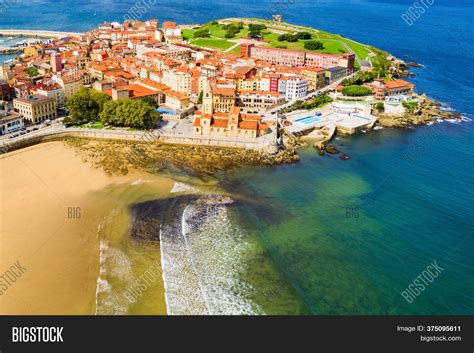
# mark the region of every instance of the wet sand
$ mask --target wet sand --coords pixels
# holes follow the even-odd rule
[[[99,248],[98,227],[113,201],[99,199],[108,193],[99,193],[106,187],[117,184],[130,183],[138,178],[135,174],[124,177],[110,177],[102,170],[82,161],[73,150],[64,146],[62,142],[53,142],[38,145],[0,157],[0,276],[18,261],[26,269],[20,277],[0,294],[0,314],[95,314],[96,283],[99,272]],[[163,187],[169,190],[172,185],[169,181]]]

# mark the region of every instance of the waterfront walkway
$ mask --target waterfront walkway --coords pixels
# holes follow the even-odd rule
[[[24,37],[47,38],[61,38],[71,36],[79,36],[84,33],[70,32],[51,31],[41,30],[15,29],[0,29],[0,36],[11,37]]]
[[[254,139],[247,139],[196,135],[187,133],[177,133],[163,132],[162,130],[146,131],[135,131],[108,129],[66,128],[60,125],[53,126],[47,128],[32,132],[12,138],[3,138],[0,143],[0,153],[4,153],[56,138],[77,137],[111,140],[127,140],[148,143],[159,142],[169,144],[206,146],[249,149],[263,151],[269,150],[275,143],[275,137],[273,133]]]

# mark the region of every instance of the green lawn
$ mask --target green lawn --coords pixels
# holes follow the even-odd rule
[[[240,52],[240,45],[238,46],[229,52],[230,53],[235,54],[239,54]]]
[[[86,123],[87,124],[78,125],[78,127],[83,128],[101,129],[104,129],[105,127],[101,122],[97,121],[96,122],[92,122],[92,124]]]
[[[324,49],[318,50],[308,50],[304,48],[304,44],[309,40],[300,40],[296,42],[278,41],[279,34],[274,33],[264,34],[264,39],[270,42],[270,47],[285,46],[289,49],[294,50],[299,50],[311,52],[327,53],[332,54],[339,54],[347,52],[346,48],[342,44],[337,41],[314,38],[310,40],[317,40],[322,42],[324,46]]]
[[[226,50],[236,44],[226,40],[209,38],[198,38],[200,39],[193,40],[189,43],[196,46],[203,47],[219,49],[223,51]]]
[[[223,29],[220,25],[215,25],[207,24],[203,26],[198,29],[209,29],[211,37],[212,38],[218,38],[226,40],[225,35],[228,31]],[[197,31],[193,29],[184,29],[186,30],[182,30],[182,35],[187,38],[189,39],[193,39],[194,37],[194,33]],[[243,28],[240,32],[236,34],[234,38],[229,38],[232,39],[236,39],[249,36],[248,35],[248,28]]]
[[[365,60],[368,54],[373,51],[370,46],[362,44],[339,35],[311,28],[287,24],[289,25],[311,33],[313,37],[312,40],[320,40],[324,45],[324,49],[313,51],[322,53],[337,54],[348,52],[348,50],[343,43],[345,43],[361,60]],[[189,30],[187,29],[182,31],[184,36],[189,39],[191,44],[198,46],[213,48],[222,50],[226,50],[234,44],[225,38],[226,30],[222,29],[222,25],[213,25],[209,23],[199,28],[209,29],[211,38],[205,38],[193,39],[194,29]],[[262,32],[264,39],[269,41],[269,47],[284,46],[288,49],[309,51],[304,48],[304,39],[293,43],[285,42],[280,42],[276,39],[281,35],[270,31],[273,29],[269,27]],[[248,36],[248,29],[246,24],[244,28],[232,39],[235,39]],[[268,26],[274,24],[272,21],[260,19],[251,19],[265,24]],[[235,53],[239,53],[239,48],[235,48],[230,52]],[[291,29],[288,33],[295,33]],[[285,23],[280,23],[280,25],[288,25]]]

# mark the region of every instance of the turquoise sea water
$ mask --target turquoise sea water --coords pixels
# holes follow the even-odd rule
[[[445,122],[412,130],[381,130],[336,140],[336,147],[353,158],[347,162],[331,156],[319,157],[311,147],[301,151],[302,161],[296,165],[245,169],[224,173],[217,177],[223,187],[241,198],[230,214],[244,232],[249,243],[246,272],[239,274],[263,293],[252,298],[268,313],[309,312],[315,314],[474,314],[474,249],[473,202],[474,122]],[[473,38],[473,4],[469,1],[437,1],[410,27],[400,17],[412,5],[412,1],[306,1],[297,1],[282,13],[286,21],[328,30],[382,48],[407,61],[415,61],[424,65],[413,79],[417,89],[472,118],[474,111],[472,101],[474,76],[472,65],[474,59]],[[26,6],[16,5],[0,23],[0,28],[38,28],[56,30],[86,30],[105,20],[121,19],[136,1],[89,1],[84,3],[40,0]],[[145,16],[185,23],[201,23],[215,18],[236,16],[257,17],[267,16],[272,1],[247,1],[233,2],[177,0],[157,3]],[[400,294],[434,260],[444,270],[411,305]]]

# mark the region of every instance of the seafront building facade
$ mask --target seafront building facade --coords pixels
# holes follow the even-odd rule
[[[40,95],[37,94],[23,98],[17,98],[13,100],[14,111],[19,114],[23,117],[30,122],[35,123],[42,122],[49,119],[53,119],[57,117],[57,105],[55,99]]]
[[[3,135],[16,132],[24,128],[24,119],[20,114],[12,112],[8,112],[4,110],[0,110],[0,135]]]
[[[390,81],[379,79],[372,81],[372,89],[374,96],[377,100],[385,100],[386,97],[397,96],[411,94],[414,88],[414,84],[408,82],[400,79],[396,80]]]
[[[295,100],[300,99],[307,95],[308,91],[308,82],[306,78],[300,77],[296,77],[294,78],[290,78],[286,81],[286,85],[285,94],[287,99],[290,100]]]
[[[243,43],[241,46],[241,55],[258,60],[272,63],[278,65],[296,67],[320,67],[326,69],[332,67],[339,66],[344,67],[350,71],[354,71],[355,58],[355,54],[347,53],[339,55],[326,54],[291,50],[285,49],[275,48],[259,47],[249,43]]]

